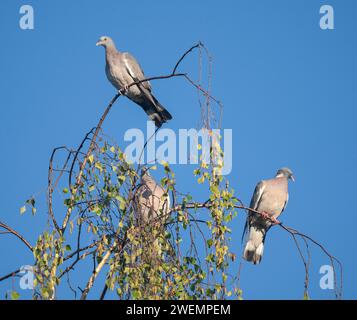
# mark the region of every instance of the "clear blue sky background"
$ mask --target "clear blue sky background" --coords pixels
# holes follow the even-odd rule
[[[299,0],[243,1],[33,1],[2,0],[0,6],[0,37],[1,41],[0,78],[0,134],[1,150],[0,219],[15,228],[33,243],[46,225],[47,215],[43,201],[36,216],[18,214],[26,198],[35,194],[44,201],[49,157],[53,147],[64,145],[76,147],[89,129],[94,126],[106,105],[115,92],[104,76],[104,51],[94,45],[100,35],[110,35],[116,42],[118,48],[134,53],[148,75],[165,74],[170,70],[183,51],[199,40],[205,43],[214,58],[213,94],[224,102],[223,128],[233,128],[233,170],[229,178],[239,197],[248,204],[256,183],[261,179],[272,177],[280,166],[289,166],[295,173],[297,183],[290,185],[290,201],[281,221],[312,236],[323,244],[344,263],[344,298],[356,298],[357,268],[354,221],[356,214],[353,202],[356,198],[356,135],[355,126],[357,99],[356,80],[357,69],[356,22],[357,2],[352,0],[338,1]],[[263,261],[258,267],[244,264],[241,279],[244,299],[301,299],[303,295],[304,268],[291,238],[279,228],[274,228],[268,233]],[[175,129],[197,127],[200,115],[196,92],[181,79],[153,83],[155,94],[175,118],[166,126]],[[125,130],[135,127],[145,129],[147,116],[129,100],[121,100],[114,108],[103,129],[120,144]],[[10,235],[0,235],[0,276],[34,260],[22,243]],[[334,297],[332,290],[321,290],[319,286],[319,267],[330,262],[318,249],[312,247],[312,263],[310,272],[311,298],[330,299]],[[319,28],[319,7],[324,4],[333,5],[335,10],[335,31],[324,31]],[[35,29],[27,32],[19,28],[19,7],[24,4],[32,4],[35,11]],[[192,166],[176,166],[179,188],[186,191],[192,189]],[[232,224],[234,250],[241,255],[240,238],[245,218],[243,211]],[[196,72],[197,58],[191,56],[182,66],[183,70]],[[10,280],[0,283],[0,298],[12,287]],[[83,287],[89,275],[82,273],[74,281]],[[19,290],[17,278],[13,286],[24,297],[30,297],[30,293]],[[61,291],[63,299],[74,297],[69,291]],[[98,298],[99,290],[95,289],[89,297]],[[237,272],[237,263],[231,273]]]

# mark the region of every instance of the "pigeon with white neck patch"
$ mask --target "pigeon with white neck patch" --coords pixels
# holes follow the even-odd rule
[[[257,184],[249,207],[254,210],[262,213],[262,215],[252,211],[249,212],[246,222],[243,235],[247,232],[248,236],[243,255],[244,259],[255,264],[259,264],[262,258],[266,234],[272,225],[278,223],[277,219],[286,207],[289,198],[288,191],[288,179],[294,181],[294,177],[292,171],[288,168],[280,168],[274,179],[263,180]]]
[[[155,123],[158,128],[167,121],[172,119],[171,115],[159,102],[153,95],[151,91],[151,85],[149,81],[146,81],[129,87],[132,83],[144,80],[145,78],[144,73],[141,67],[134,57],[129,52],[121,52],[117,50],[113,40],[107,36],[102,36],[96,44],[98,46],[103,46],[105,49],[106,65],[105,70],[108,79],[115,88],[123,93],[131,100],[141,107]]]

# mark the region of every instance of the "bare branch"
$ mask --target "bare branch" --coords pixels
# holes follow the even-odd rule
[[[22,270],[18,269],[4,276],[0,277],[0,282],[5,280],[16,275],[17,274]]]
[[[98,135],[103,123],[112,107],[116,100],[120,97],[121,93],[119,91],[112,99],[107,107],[99,121],[95,131],[91,140],[91,142],[86,154],[81,164],[79,172],[77,176],[76,183],[75,185],[78,186],[81,184],[84,169],[91,154],[94,148],[96,139]],[[62,235],[64,233],[68,223],[73,207],[69,207],[67,210],[62,226],[61,231]],[[70,186],[71,192],[71,200],[75,199],[76,191],[73,190],[72,186]],[[79,189],[74,189],[77,190]]]
[[[53,163],[54,157],[57,151],[61,149],[68,149],[64,146],[60,147],[58,147],[54,149],[51,155],[49,164],[48,175],[48,183],[47,194],[48,208],[49,214],[55,227],[58,232],[60,232],[60,228],[55,218],[53,211],[53,200],[52,198],[53,192],[60,179],[63,174],[64,171],[63,171],[66,167],[71,155],[71,153],[69,152],[66,160],[63,166],[62,170],[58,176],[55,183],[53,184],[52,178],[53,168]]]
[[[13,229],[4,223],[0,222],[0,227],[1,227],[7,230],[12,234],[16,236],[18,238],[32,251],[33,251],[33,247],[30,244],[23,236]]]

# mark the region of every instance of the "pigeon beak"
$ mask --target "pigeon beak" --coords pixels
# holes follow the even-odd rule
[[[96,46],[98,46],[102,45],[101,41],[98,41],[96,44]]]
[[[295,182],[295,178],[292,174],[291,177],[290,177],[293,182]]]

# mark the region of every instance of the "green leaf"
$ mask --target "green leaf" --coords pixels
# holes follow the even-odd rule
[[[26,200],[26,203],[32,206],[35,206],[35,199],[33,198],[29,198],[31,199]]]
[[[225,283],[227,280],[227,276],[224,272],[222,275],[222,278]]]
[[[74,224],[72,220],[68,223],[70,223],[70,233],[72,234],[74,226]]]
[[[102,211],[101,207],[97,206],[94,206],[91,210],[91,212],[93,212],[97,214],[99,216],[101,215]]]
[[[126,201],[122,196],[118,195],[114,198],[120,202],[120,210],[125,210],[126,206]]]
[[[124,202],[120,202],[120,207],[119,205],[120,210],[124,211],[126,207],[126,203]]]
[[[214,262],[215,258],[214,260],[214,255],[212,254],[208,254],[205,260],[209,262]]]
[[[44,299],[48,299],[49,297],[50,296],[47,288],[42,288],[41,290],[41,294]]]
[[[71,251],[71,246],[69,244],[65,246],[65,250],[67,251]]]
[[[101,173],[103,171],[103,167],[101,163],[100,162],[96,162],[95,164],[95,168],[97,168]]]
[[[18,300],[20,296],[20,294],[18,292],[14,291],[12,291],[11,294],[11,299],[14,300]]]
[[[68,199],[64,199],[64,204],[68,207],[70,207],[72,203],[72,201],[69,197]]]
[[[215,185],[211,185],[210,190],[211,188],[211,192],[215,194],[219,194],[219,190],[217,186]]]
[[[132,294],[133,298],[134,299],[138,299],[142,296],[141,295],[140,291],[136,290],[133,290]]]

